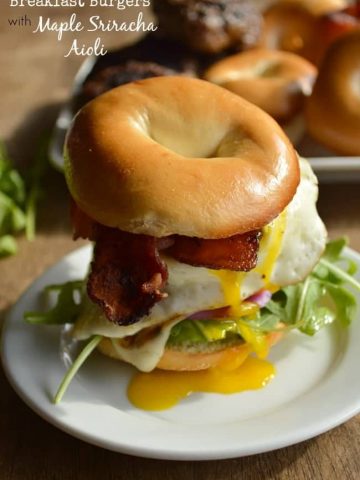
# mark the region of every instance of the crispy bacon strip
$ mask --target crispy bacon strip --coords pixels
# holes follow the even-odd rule
[[[210,240],[180,236],[175,236],[175,244],[165,251],[179,261],[187,264],[215,269],[222,269],[238,271],[248,271],[256,267],[257,261],[257,257],[261,235],[261,231],[254,231],[238,235],[223,239]]]
[[[163,299],[167,295],[162,291],[168,278],[168,273],[166,265],[159,256],[159,250],[163,251],[183,263],[215,269],[224,269],[242,271],[248,271],[256,266],[261,232],[257,231],[235,236],[225,239],[207,240],[174,235],[158,239],[149,236],[127,233],[114,228],[105,227],[93,220],[72,201],[71,213],[74,230],[74,238],[87,238],[96,242],[87,288],[89,297],[100,306],[109,320],[119,325],[128,325],[136,322],[150,311],[154,304]]]
[[[167,237],[157,239],[157,249],[165,252],[181,262],[196,266],[200,266],[215,269],[224,269],[240,271],[248,271],[254,268],[257,262],[257,255],[259,247],[259,242],[261,235],[261,231],[253,231],[243,234],[237,235],[223,239],[210,240],[174,235]],[[89,217],[73,202],[72,205],[72,219],[74,230],[74,239],[79,238],[88,238],[96,241],[97,229],[102,227]]]
[[[92,241],[96,239],[97,223],[92,219],[84,212],[80,209],[73,199],[71,197],[70,210],[71,221],[73,228],[73,239],[76,240],[80,238],[92,240]]]
[[[147,236],[131,234],[115,229],[99,226],[90,275],[88,279],[87,289],[89,297],[95,302],[100,305],[109,320],[119,325],[129,325],[138,321],[142,316],[146,315],[154,304],[166,296],[162,291],[168,278],[167,266],[160,258],[156,245],[156,238]]]

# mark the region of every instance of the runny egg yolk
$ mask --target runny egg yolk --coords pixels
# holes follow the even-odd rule
[[[286,212],[284,211],[272,222],[268,225],[264,227],[260,246],[260,250],[264,253],[264,258],[258,266],[253,271],[259,273],[264,281],[266,288],[274,292],[279,288],[270,283],[271,275],[281,250],[282,240],[285,231],[286,223]],[[230,315],[239,318],[255,314],[260,308],[248,302],[243,302],[241,291],[241,286],[247,273],[241,272],[220,270],[212,272],[220,279],[226,303],[230,306]],[[239,329],[244,340],[251,345],[255,352],[260,358],[264,358],[268,355],[269,347],[266,337],[263,333],[251,329],[249,325],[239,323]]]
[[[249,302],[242,302],[241,293],[241,284],[246,274],[242,272],[220,270],[213,273],[220,279],[226,303],[230,306],[230,316],[238,318],[249,315],[249,316],[255,314],[259,309],[258,305],[250,304],[252,308],[248,308]],[[261,333],[255,332],[250,328],[247,325],[239,323],[238,327],[244,340],[249,343],[260,358],[265,358],[268,353],[268,345],[265,336]]]
[[[146,410],[165,410],[175,405],[181,400],[190,394],[196,392],[228,394],[263,388],[275,376],[275,369],[273,365],[265,360],[269,350],[269,342],[265,334],[254,330],[247,324],[239,322],[238,327],[245,342],[243,352],[235,358],[229,356],[219,367],[195,372],[174,372],[159,370],[155,370],[149,373],[137,373],[130,382],[128,389],[128,398],[136,407]],[[264,259],[253,271],[260,274],[267,289],[275,291],[279,288],[270,283],[270,278],[281,249],[282,240],[286,224],[286,213],[283,213],[263,230],[260,248],[265,254]],[[230,308],[230,315],[239,318],[256,314],[259,308],[255,303],[243,301],[240,289],[247,273],[221,270],[211,272],[220,279],[226,303]],[[255,352],[257,357],[248,356],[251,352]]]
[[[260,248],[266,253],[265,259],[256,267],[254,271],[260,273],[268,290],[277,291],[279,288],[271,283],[271,276],[277,260],[281,251],[282,241],[285,232],[286,224],[286,209],[272,222],[263,229]]]
[[[150,373],[137,373],[130,382],[128,389],[128,397],[133,405],[144,410],[164,410],[172,407],[188,395],[196,392],[228,394],[263,388],[274,376],[275,370],[272,364],[264,360],[252,357],[248,357],[239,367],[233,370],[218,368],[192,372],[172,372],[160,370],[156,370]]]
[[[286,211],[284,211],[273,221],[268,225],[263,228],[260,244],[260,252],[264,252],[264,259],[256,267],[253,271],[260,274],[264,282],[264,288],[275,291],[279,288],[271,283],[271,276],[281,250],[283,236],[285,232],[286,224]],[[241,287],[246,276],[246,272],[241,272],[225,270],[211,270],[211,272],[219,278],[221,282],[226,302],[227,302],[231,309],[231,314],[238,317],[244,316],[244,309],[242,304]]]

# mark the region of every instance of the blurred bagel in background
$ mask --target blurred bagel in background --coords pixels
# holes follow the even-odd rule
[[[306,116],[308,129],[311,135],[322,144],[339,154],[348,155],[360,155],[360,30],[356,30],[343,36],[331,45],[324,58],[312,94],[307,101]]]
[[[283,0],[277,3],[272,2],[269,8],[264,10],[264,25],[258,46],[264,48],[288,51],[303,56],[318,66],[324,54],[330,44],[340,36],[348,31],[358,27],[359,23],[358,15],[360,7],[343,0],[323,1],[297,0]]]
[[[289,52],[260,49],[254,49],[227,57],[211,66],[203,75],[206,80],[221,86],[242,97],[261,108],[278,121],[287,132],[294,144],[299,140],[304,131],[303,124],[297,116],[302,113],[305,102],[305,98],[311,94],[317,73],[316,67],[302,57]]]

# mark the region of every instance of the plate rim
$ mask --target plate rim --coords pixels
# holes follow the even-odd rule
[[[26,389],[19,384],[18,379],[14,377],[11,368],[11,363],[7,357],[6,338],[9,327],[16,320],[15,315],[16,311],[29,296],[39,291],[40,285],[46,276],[50,275],[65,261],[71,262],[73,257],[76,258],[81,253],[87,254],[91,249],[91,245],[86,245],[64,256],[57,262],[41,274],[22,294],[9,311],[2,325],[0,346],[2,367],[8,382],[24,403],[43,419],[62,431],[90,444],[116,452],[148,458],[172,460],[187,460],[194,461],[228,459],[272,451],[308,440],[334,428],[347,421],[360,412],[360,397],[356,400],[355,398],[345,406],[341,408],[337,416],[318,425],[305,426],[300,430],[289,435],[274,439],[272,443],[258,448],[250,446],[250,448],[243,448],[229,446],[225,449],[218,451],[213,450],[205,453],[201,450],[193,451],[175,449],[161,450],[152,447],[144,448],[126,444],[126,440],[104,439],[88,431],[80,430],[75,426],[68,425],[57,412],[56,407],[52,405],[53,410],[48,410],[36,402],[36,400],[26,393]],[[360,254],[352,249],[346,248],[345,255],[354,258],[360,267]],[[358,316],[360,321],[360,314],[358,310]],[[83,390],[82,385],[77,386]],[[105,405],[109,408],[115,407]]]

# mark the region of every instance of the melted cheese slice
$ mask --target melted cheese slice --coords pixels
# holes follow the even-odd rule
[[[119,342],[114,338],[111,339],[113,348],[119,356],[121,358],[125,361],[135,366],[139,370],[145,372],[151,372],[157,365],[164,352],[164,349],[170,335],[171,330],[175,325],[183,320],[183,317],[178,317],[177,319],[171,322],[167,322],[162,328],[158,335],[150,340],[149,340],[139,347],[131,348],[125,348],[119,345]]]
[[[265,228],[260,247],[257,267],[250,272],[213,271],[180,263],[170,258],[166,258],[169,274],[167,289],[168,297],[155,305],[148,316],[131,326],[117,326],[108,321],[102,313],[99,307],[86,298],[83,310],[72,332],[77,339],[85,339],[95,334],[113,338],[120,338],[135,334],[146,327],[188,316],[198,311],[213,309],[228,305],[237,313],[241,303],[244,299],[264,288],[274,289],[301,281],[307,276],[317,262],[326,244],[326,230],[316,210],[316,202],[318,194],[317,180],[306,160],[301,160],[301,181],[296,194],[284,213]],[[170,330],[164,330],[154,342],[153,348],[149,343],[146,349],[149,362],[141,364],[134,358],[143,353],[138,352],[134,355],[126,354],[130,363],[137,363],[138,368],[148,371],[150,365],[156,365],[155,360],[161,358]],[[261,345],[261,340],[250,331],[243,334],[246,339],[263,358],[267,354]],[[157,353],[152,356],[148,353],[152,347]]]

